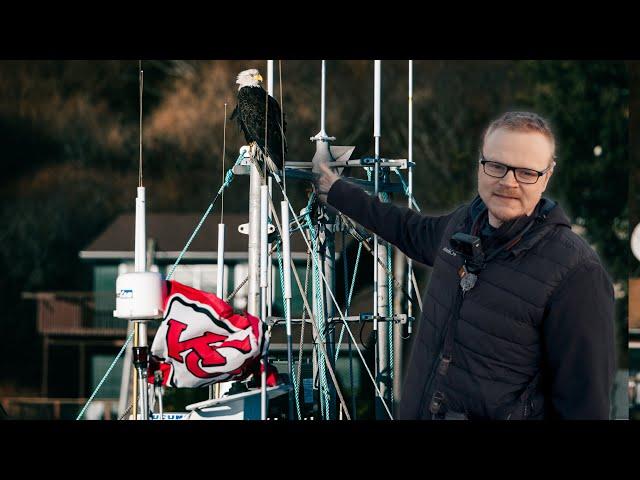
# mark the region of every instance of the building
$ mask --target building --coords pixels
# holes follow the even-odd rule
[[[122,214],[80,252],[79,256],[92,272],[93,278],[92,290],[84,292],[48,292],[30,293],[23,296],[37,301],[37,329],[42,338],[42,375],[40,404],[50,403],[53,418],[74,418],[87,397],[93,392],[127,337],[127,321],[112,317],[115,306],[115,283],[118,275],[134,270],[135,214]],[[148,269],[167,276],[201,218],[201,214],[147,214],[146,223]],[[202,290],[216,292],[217,268],[217,219],[209,216],[173,273],[172,279]],[[248,236],[239,232],[239,226],[248,222],[248,215],[226,214],[224,218],[226,226],[224,296],[241,287],[230,302],[240,312],[246,307],[248,286],[239,287],[248,275]],[[123,368],[121,358],[100,390],[95,401],[102,409],[101,418],[113,418],[116,412]],[[269,354],[281,373],[286,370],[286,334],[283,325],[273,329]],[[298,233],[291,237],[292,259],[304,284],[307,263],[306,244]],[[283,305],[276,254],[272,276],[273,316],[283,316]],[[292,316],[299,318],[302,314],[303,302],[293,281]],[[312,348],[311,328],[308,323],[304,333],[303,350],[308,353]],[[300,328],[293,328],[294,352],[298,352]],[[342,247],[341,236],[336,237],[336,257],[339,262]],[[149,344],[156,330],[152,321],[149,325]],[[341,357],[339,369],[347,373],[349,367]],[[308,302],[312,305],[311,282],[309,278]],[[355,359],[351,368],[359,372],[359,359]],[[306,355],[303,363],[310,362],[310,356]]]

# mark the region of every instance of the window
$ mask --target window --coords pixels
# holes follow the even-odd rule
[[[99,398],[119,398],[120,394],[121,382],[123,370],[123,357],[119,358],[110,374],[102,385],[99,394]],[[113,361],[115,354],[96,354],[91,357],[90,371],[91,379],[91,390],[93,392]]]
[[[217,287],[217,265],[209,264],[202,264],[200,265],[178,265],[173,274],[172,279],[178,282],[192,287],[201,290],[215,294]],[[229,267],[225,265],[223,279],[223,296],[226,296],[228,283]],[[171,271],[172,266],[166,266],[165,276]]]

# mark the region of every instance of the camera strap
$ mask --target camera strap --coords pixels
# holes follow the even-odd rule
[[[445,399],[445,395],[440,389],[441,379],[446,376],[452,359],[455,333],[464,291],[460,287],[456,292],[456,297],[453,309],[445,328],[445,335],[441,352],[437,361],[437,366],[434,379],[435,383],[434,391],[429,406],[429,410],[433,416],[437,415],[441,413],[441,409]]]

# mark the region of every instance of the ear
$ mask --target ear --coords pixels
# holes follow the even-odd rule
[[[549,181],[553,173],[553,168],[545,174],[543,182],[544,182],[543,187],[540,193],[542,194],[546,189]]]

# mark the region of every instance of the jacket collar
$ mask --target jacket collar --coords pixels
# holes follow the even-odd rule
[[[560,206],[555,201],[542,197],[531,216],[523,216],[505,223],[493,233],[491,243],[499,244],[509,240],[519,233],[531,222],[536,222],[527,231],[523,237],[509,252],[516,255],[531,248],[555,226],[570,227],[570,222],[567,216]],[[469,205],[465,221],[458,226],[468,232],[477,220],[486,222],[487,208],[479,195]]]

